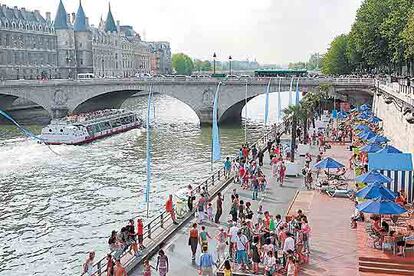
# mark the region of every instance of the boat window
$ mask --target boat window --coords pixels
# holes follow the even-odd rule
[[[60,132],[63,132],[63,129],[60,129]]]

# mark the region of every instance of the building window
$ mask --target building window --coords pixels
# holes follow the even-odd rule
[[[83,65],[83,59],[81,57],[80,62],[80,64]]]

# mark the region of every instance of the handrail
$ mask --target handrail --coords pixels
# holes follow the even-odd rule
[[[164,225],[167,221],[171,220],[171,216],[164,210],[160,214],[144,225],[144,240],[151,237],[152,233],[161,228],[165,228]],[[217,170],[206,179],[198,184],[195,188],[195,190],[202,189],[203,185],[208,193],[209,183],[213,186],[215,185],[216,175],[219,182],[223,176],[224,178],[224,168],[222,167]],[[269,139],[272,133],[284,133],[286,130],[284,122],[282,122],[273,127],[251,145],[256,145],[260,142],[264,142]],[[93,275],[100,275],[106,271],[106,264],[107,266],[106,256],[94,263],[93,267],[94,267],[93,271],[95,271]],[[127,245],[123,250],[123,251],[118,258],[122,258],[130,248],[130,245]],[[112,249],[109,253],[110,253],[111,255],[119,251],[113,250]],[[134,224],[138,216],[133,218]],[[234,160],[239,157],[237,156],[232,159]],[[83,273],[80,275],[87,275],[87,273]]]

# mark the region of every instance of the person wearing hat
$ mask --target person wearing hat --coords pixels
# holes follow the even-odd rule
[[[220,263],[221,258],[221,256],[224,261],[225,259],[225,255],[226,243],[227,235],[222,226],[220,226],[216,235],[217,247],[216,249],[217,253],[217,258]]]
[[[242,232],[240,229],[237,233],[237,236],[235,244],[236,254],[236,261],[239,265],[240,270],[245,270],[249,263],[248,256],[247,252],[249,252],[249,242],[247,238]]]

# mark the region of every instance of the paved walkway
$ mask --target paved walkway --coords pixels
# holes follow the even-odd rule
[[[230,184],[223,192],[224,197],[223,214],[221,218],[222,223],[220,225],[226,228],[227,224],[226,222],[229,215],[231,201],[230,196],[233,189],[236,188],[241,200],[252,203],[252,209],[255,213],[260,204],[263,206],[263,210],[269,210],[272,215],[280,214],[284,216],[297,190],[301,188],[303,182],[302,177],[288,177],[283,187],[276,184],[276,180],[271,177],[271,170],[268,156],[265,156],[263,170],[270,184],[266,193],[259,194],[260,201],[255,201],[251,200],[251,191],[242,190],[239,184]],[[173,237],[166,245],[164,249],[170,261],[170,271],[169,275],[192,276],[197,275],[197,268],[195,262],[191,262],[191,251],[188,245],[188,232],[191,225],[197,220],[195,218],[176,233]],[[214,238],[219,225],[211,222],[205,224],[210,235]],[[215,239],[209,241],[210,252],[214,253],[216,246]],[[135,271],[130,274],[135,276],[142,275],[142,267],[138,267]],[[155,267],[157,257],[153,257],[150,262]],[[299,162],[303,163],[303,158],[299,157]],[[200,253],[200,246],[198,248],[197,258]],[[215,199],[212,200],[214,207],[215,205]]]
[[[337,276],[354,275],[359,275],[358,268],[358,260],[357,237],[356,232],[350,228],[350,218],[353,213],[354,205],[351,200],[344,198],[334,198],[316,191],[310,192],[300,192],[292,208],[294,210],[300,207],[309,218],[312,229],[310,241],[311,252],[309,265],[303,267],[300,274],[303,275],[333,275]],[[333,158],[346,165],[350,152],[346,146],[334,146],[324,154]],[[348,171],[346,175],[348,179],[353,179],[353,171]]]

